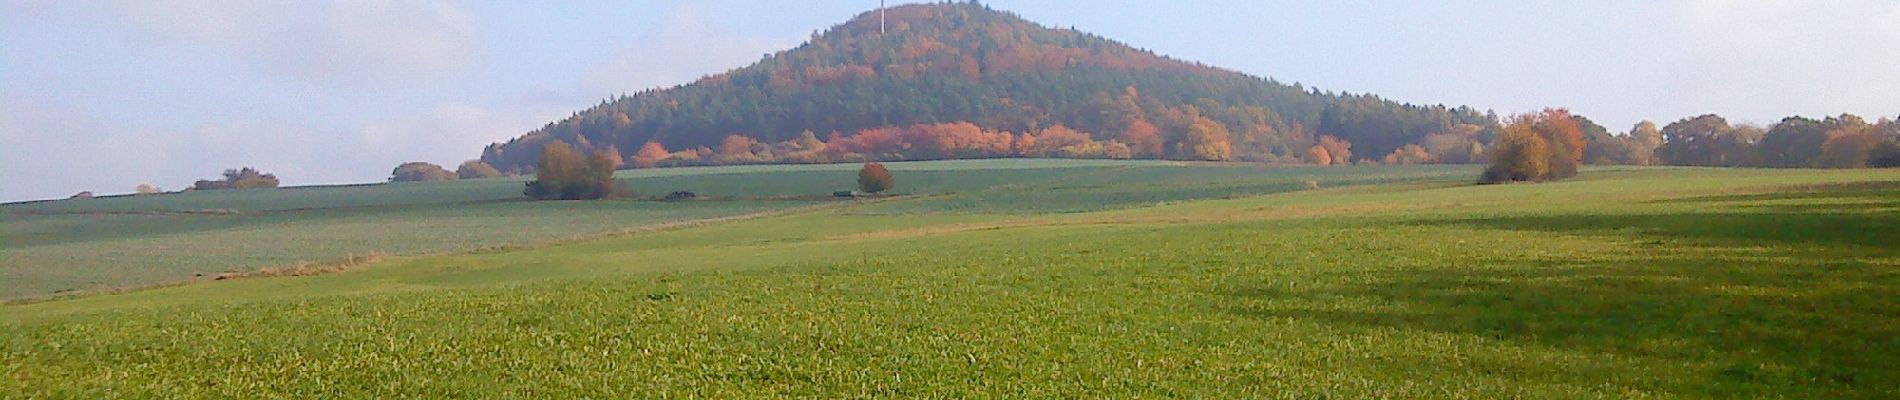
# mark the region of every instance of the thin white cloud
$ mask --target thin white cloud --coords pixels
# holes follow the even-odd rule
[[[701,77],[748,65],[759,60],[766,54],[791,47],[791,43],[775,40],[748,37],[717,27],[706,19],[696,7],[682,6],[669,12],[655,29],[628,41],[631,45],[615,52],[605,61],[591,69],[581,80],[582,89],[605,94],[618,94],[688,83]]]
[[[439,77],[467,71],[481,54],[476,17],[448,1],[431,0],[409,1],[376,0],[322,1],[283,1],[205,0],[176,2],[140,1],[113,3],[115,16],[137,28],[138,39],[205,50],[242,58],[281,73],[304,79],[383,82],[404,79]]]

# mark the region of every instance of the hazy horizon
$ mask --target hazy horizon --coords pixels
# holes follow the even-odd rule
[[[125,193],[144,182],[172,191],[231,167],[252,166],[280,175],[288,185],[381,181],[401,161],[426,161],[449,166],[477,156],[485,144],[506,140],[622,93],[667,86],[746,65],[877,6],[876,1],[753,4],[739,1],[528,4],[444,1],[316,3],[196,2],[71,2],[0,0],[0,156],[6,161],[3,201],[60,198],[85,189],[100,194]],[[1578,5],[1552,1],[1371,2],[1355,4],[1254,1],[1183,2],[1162,8],[1138,1],[1075,2],[984,1],[987,5],[1054,27],[1071,27],[1176,58],[1333,91],[1370,93],[1410,103],[1468,105],[1505,114],[1565,106],[1618,132],[1643,119],[1661,123],[1712,112],[1739,122],[1766,124],[1791,115],[1821,116],[1852,112],[1872,119],[1900,111],[1900,1],[1617,1]]]

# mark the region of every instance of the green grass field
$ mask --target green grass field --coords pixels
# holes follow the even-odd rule
[[[1594,169],[1569,182],[1471,186],[1472,167],[1243,168],[1157,164],[1027,165],[954,174],[975,164],[894,165],[901,189],[916,197],[529,248],[397,257],[360,269],[316,276],[240,279],[0,306],[0,392],[10,397],[350,397],[723,397],[1670,398],[1900,398],[1900,226],[1900,171],[1688,169]],[[776,196],[850,174],[849,167],[815,166],[784,170],[749,166],[685,180],[721,196]],[[755,183],[724,195],[710,178]],[[637,179],[695,176],[665,169]]]
[[[227,273],[335,261],[366,254],[414,255],[540,243],[698,220],[760,214],[837,203],[828,199],[833,191],[853,189],[857,165],[808,165],[804,166],[741,166],[621,171],[620,177],[642,197],[652,198],[674,191],[694,191],[707,201],[671,202],[640,200],[583,203],[526,201],[520,194],[523,178],[257,190],[235,190],[6,205],[0,208],[0,240],[5,256],[0,262],[0,300],[208,279]],[[1087,211],[1202,198],[1284,192],[1310,187],[1462,177],[1471,173],[1469,167],[1441,167],[1373,172],[1350,168],[1276,169],[1139,161],[1008,159],[891,163],[902,179],[896,191],[934,199],[858,210],[864,212],[894,213]]]

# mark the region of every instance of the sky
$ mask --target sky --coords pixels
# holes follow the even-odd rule
[[[401,162],[428,161],[452,168],[494,142],[507,140],[622,93],[675,85],[753,62],[878,5],[876,1],[544,1],[374,0],[322,1],[0,0],[0,201],[59,198],[84,190],[102,194],[126,193],[145,182],[171,191],[242,165],[275,173],[288,185],[382,181]],[[1599,1],[1491,0],[1410,1],[1150,0],[990,0],[983,3],[1053,27],[1081,29],[1161,54],[1331,91],[1368,92],[1411,103],[1465,105],[1507,114],[1565,106],[1619,132],[1644,119],[1663,123],[1710,112],[1737,122],[1768,124],[1790,115],[1900,116],[1900,0],[1603,0]]]

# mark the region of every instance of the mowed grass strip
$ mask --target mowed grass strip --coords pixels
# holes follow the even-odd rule
[[[617,396],[778,397],[1173,397],[1888,398],[1900,396],[1900,332],[1900,239],[1881,234],[1900,227],[1900,173],[1867,171],[1740,171],[1681,169],[1594,171],[1578,182],[1495,186],[1408,184],[1351,187],[1103,212],[1052,215],[855,215],[844,209],[518,251],[394,260],[364,270],[309,277],[243,280],[0,308],[4,393],[61,397],[613,397]]]

